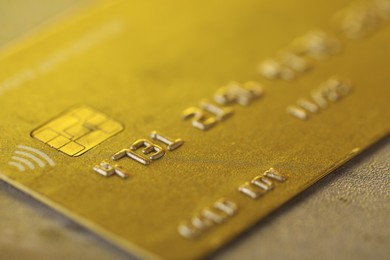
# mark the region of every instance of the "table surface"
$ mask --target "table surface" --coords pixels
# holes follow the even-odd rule
[[[389,136],[320,181],[262,221],[212,256],[211,259],[307,259],[311,258],[326,259],[388,259],[390,252],[390,138]],[[133,259],[130,255],[65,217],[45,206],[19,191],[0,181],[0,256],[12,259]],[[2,0],[0,5],[0,50],[5,49],[15,41],[19,41],[50,23],[85,4],[93,3],[93,0],[59,0],[55,1],[45,0],[18,0],[8,1]]]

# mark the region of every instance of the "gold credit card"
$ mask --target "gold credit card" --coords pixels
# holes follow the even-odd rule
[[[390,128],[389,100],[390,30],[387,25],[390,18],[390,0],[316,2],[307,0],[287,1],[118,1],[102,2],[67,21],[13,46],[0,55],[0,131],[0,177],[4,180],[126,249],[139,256],[172,259],[200,258],[220,247],[281,205],[376,141],[388,135]]]

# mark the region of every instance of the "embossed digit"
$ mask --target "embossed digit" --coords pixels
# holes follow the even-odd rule
[[[253,81],[250,81],[243,84],[242,85],[236,82],[232,82],[226,86],[218,89],[214,96],[214,100],[218,103],[223,105],[230,104],[235,102],[243,106],[249,105],[251,101],[259,97],[263,94],[263,90],[262,86],[258,83]]]
[[[111,176],[115,174],[121,177],[122,178],[128,178],[129,176],[129,175],[125,169],[117,164],[113,166],[109,163],[105,161],[104,161],[99,164],[100,165],[95,165],[93,168],[94,171],[106,177],[107,177]]]
[[[129,157],[140,163],[145,165],[149,165],[153,160],[156,160],[160,158],[165,155],[165,150],[160,146],[155,144],[148,140],[144,139],[140,139],[135,142],[131,145],[130,149],[124,149],[113,155],[112,159],[115,160],[119,160],[125,157]],[[142,150],[142,154],[135,152],[140,149],[143,148]],[[148,156],[145,155],[150,155]]]
[[[182,117],[184,120],[188,119],[192,119],[192,125],[196,128],[200,129],[201,130],[207,130],[216,125],[217,121],[216,117],[212,116],[206,116],[204,111],[202,109],[195,107],[190,107],[184,111]]]
[[[230,107],[224,107],[222,108],[210,103],[206,99],[200,103],[200,108],[195,107],[191,107],[187,109],[183,112],[182,117],[184,120],[188,119],[192,119],[192,125],[196,128],[203,130],[207,130],[216,125],[218,121],[222,121],[229,117],[233,114],[233,109]],[[207,115],[206,112],[213,114],[214,115]]]

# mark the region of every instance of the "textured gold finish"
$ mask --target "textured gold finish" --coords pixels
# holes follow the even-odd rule
[[[347,6],[347,1],[326,2],[300,1],[261,2],[248,0],[237,4],[224,1],[183,3],[178,1],[137,3],[117,2],[103,5],[2,54],[0,70],[1,133],[1,177],[7,181],[128,249],[165,258],[195,258],[211,252],[372,143],[389,133],[390,117],[387,111],[389,99],[389,27],[369,28],[370,35],[358,41],[351,40],[330,24],[334,15]],[[69,108],[81,104],[94,108],[124,125],[125,130],[78,157],[70,157],[30,137],[30,132]],[[310,60],[313,66],[292,79],[293,69],[281,68],[282,79],[268,80],[255,70],[262,61],[272,57],[308,32],[318,28],[337,39],[341,50],[327,55],[328,45],[312,45],[304,52],[299,44],[299,54]],[[160,140],[148,140],[146,147],[137,150],[137,154],[154,154],[151,148],[161,147],[165,153],[147,166],[126,157],[114,162],[111,157],[122,149],[130,149],[137,140],[147,139],[154,130],[175,140],[183,139],[185,144],[171,152]],[[251,100],[244,106],[237,102],[222,104],[212,98],[232,82],[258,81],[265,90],[260,99],[229,97],[228,101]],[[38,149],[55,161],[55,166],[28,168],[22,172],[9,163],[19,144]],[[108,159],[126,169],[132,178],[104,177],[94,172],[93,167]],[[205,131],[193,127],[190,121],[181,121],[182,112],[191,107],[198,108],[205,120],[212,118],[215,123]],[[307,108],[316,106],[318,111],[312,112],[302,108],[306,121],[286,113],[287,106],[299,106],[303,97]],[[334,77],[350,82],[351,91],[345,96],[331,88]],[[245,183],[259,195],[255,200],[238,190]],[[178,228],[188,228],[191,238],[183,237]],[[223,109],[234,109],[228,118],[220,116]],[[274,178],[286,181],[280,182],[268,177],[271,167],[275,173]],[[228,208],[218,206],[222,198]]]

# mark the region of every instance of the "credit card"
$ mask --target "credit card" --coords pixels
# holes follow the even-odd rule
[[[257,222],[272,211],[376,141],[388,135],[390,128],[388,106],[390,93],[387,87],[389,59],[389,1],[330,1],[323,3],[308,1],[247,1],[240,2],[206,1],[131,2],[119,1],[103,3],[0,54],[1,150],[0,162],[1,178],[136,255],[169,259],[199,258],[209,254]]]

